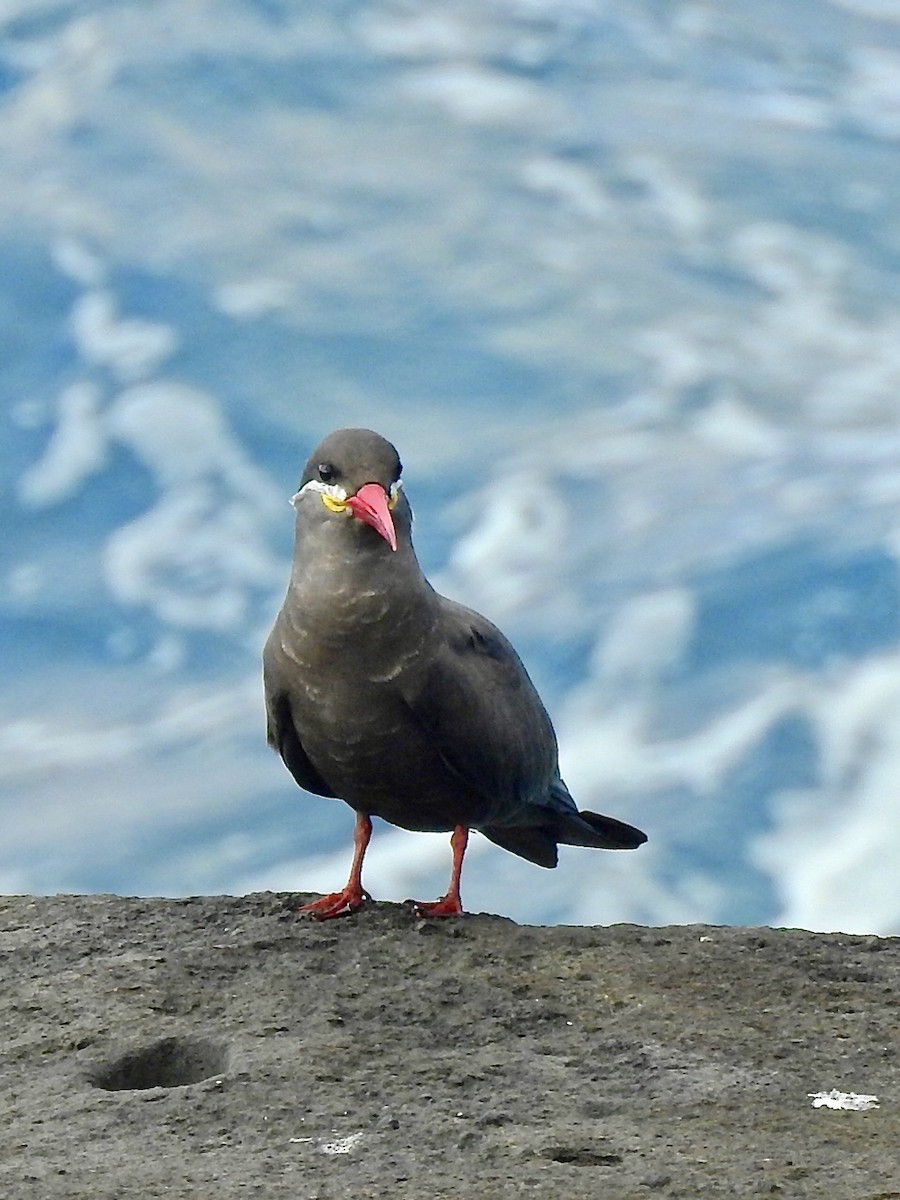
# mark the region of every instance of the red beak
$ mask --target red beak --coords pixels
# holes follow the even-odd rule
[[[389,543],[393,551],[397,551],[397,542],[393,520],[390,512],[388,496],[384,488],[379,483],[367,483],[361,487],[355,495],[347,499],[346,504],[354,516],[370,526]]]

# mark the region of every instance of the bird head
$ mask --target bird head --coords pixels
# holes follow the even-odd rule
[[[398,544],[393,512],[402,497],[401,462],[394,446],[378,434],[364,429],[343,429],[330,434],[314,451],[307,462],[299,489],[290,502],[296,507],[318,501],[325,513],[340,519],[352,518],[373,529],[396,552]]]

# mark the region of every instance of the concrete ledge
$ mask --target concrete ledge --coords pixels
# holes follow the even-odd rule
[[[640,1197],[900,1197],[900,940],[740,928],[526,928],[492,915],[423,923],[405,906],[377,904],[349,919],[319,924],[295,918],[284,895],[167,900],[90,896],[0,898],[0,1195],[11,1200],[283,1197],[298,1200],[477,1200],[633,1200]]]

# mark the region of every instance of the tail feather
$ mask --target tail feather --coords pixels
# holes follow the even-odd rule
[[[556,840],[564,844],[611,849],[634,849],[647,841],[647,835],[637,828],[611,817],[586,811],[579,811],[563,780],[558,775],[550,785],[549,797],[554,811],[553,834]]]
[[[647,841],[647,835],[635,827],[611,817],[586,811],[582,811],[570,816],[566,814],[559,818],[554,832],[556,839],[565,844],[610,849],[635,849]]]
[[[575,810],[549,813],[547,822],[541,825],[499,826],[479,827],[482,834],[497,845],[539,866],[553,869],[558,863],[557,843],[583,847],[610,849],[635,849],[647,841],[647,835],[635,827],[611,817]]]
[[[552,831],[542,826],[489,826],[480,828],[480,832],[491,841],[502,848],[537,865],[547,868],[553,868],[557,866],[558,859],[557,840]]]

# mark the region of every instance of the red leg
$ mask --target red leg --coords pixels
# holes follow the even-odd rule
[[[469,831],[466,826],[456,826],[451,837],[452,863],[451,877],[447,893],[440,899],[434,902],[415,902],[417,914],[423,917],[446,917],[464,915],[460,894],[460,880],[463,861],[468,839]]]
[[[341,892],[329,894],[296,910],[300,913],[308,913],[317,919],[324,920],[349,914],[359,909],[371,897],[362,887],[362,868],[364,856],[372,834],[372,824],[369,816],[358,811],[354,833],[354,855],[347,884]]]

